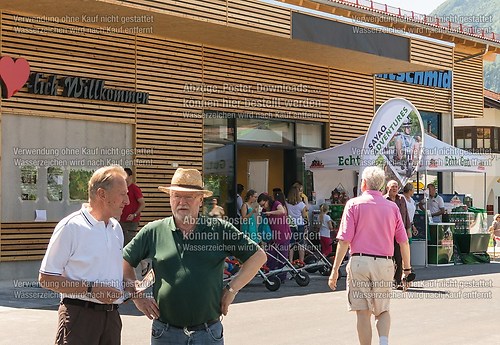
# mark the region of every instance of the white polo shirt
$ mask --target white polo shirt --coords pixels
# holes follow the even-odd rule
[[[441,196],[437,195],[433,198],[429,196],[427,208],[431,213],[432,214],[439,212],[440,209],[444,208],[444,202]],[[442,221],[442,217],[443,216],[439,215],[437,216],[433,216],[432,218],[434,223],[439,223]]]
[[[40,272],[49,275],[63,276],[71,280],[103,283],[123,291],[123,254],[123,232],[117,220],[110,218],[107,227],[103,221],[98,221],[89,213],[87,208],[88,204],[83,204],[80,210],[69,215],[60,221],[54,230],[40,268]],[[95,299],[83,295],[61,294],[61,299],[66,297],[82,299],[98,303],[103,303]],[[122,303],[121,299],[113,303]]]

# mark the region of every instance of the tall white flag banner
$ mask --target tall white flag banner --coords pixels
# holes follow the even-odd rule
[[[391,180],[395,180],[399,181],[401,185],[405,184],[411,176],[415,173],[419,166],[422,158],[422,150],[424,146],[423,124],[419,113],[412,103],[405,99],[401,98],[392,98],[384,103],[377,111],[373,118],[365,138],[361,154],[359,175],[361,176],[365,168],[371,166],[378,166],[384,169],[386,176],[386,181]],[[361,179],[360,178],[358,188],[360,188]]]

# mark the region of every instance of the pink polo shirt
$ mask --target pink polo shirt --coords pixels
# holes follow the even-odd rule
[[[408,239],[398,207],[395,203],[384,198],[379,191],[368,190],[358,197],[349,200],[345,207],[337,237],[337,239],[345,241],[350,243],[350,253],[360,253],[385,256],[392,256],[394,252],[394,237],[399,244],[408,241]]]

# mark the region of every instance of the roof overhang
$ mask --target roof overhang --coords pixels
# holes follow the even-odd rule
[[[273,35],[246,29],[208,22],[171,14],[148,11],[97,0],[64,0],[64,7],[59,0],[28,0],[8,1],[0,0],[2,11],[31,16],[52,16],[57,17],[70,16],[74,17],[91,16],[107,16],[111,14],[119,16],[145,15],[154,16],[154,21],[142,25],[152,27],[152,35],[148,35],[195,44],[204,45],[239,52],[267,56],[279,59],[283,59],[330,67],[335,69],[366,74],[389,73],[397,73],[403,71],[422,71],[436,69],[430,66],[376,55],[353,50],[340,48]],[[119,27],[127,27],[127,24],[117,23],[106,23],[106,26]],[[138,23],[130,23],[129,27],[138,26]],[[92,26],[94,24],[82,23],[82,25]]]
[[[275,1],[312,9],[326,13],[333,14],[356,20],[361,18],[370,23],[376,23],[383,26],[403,30],[407,32],[418,32],[419,36],[424,36],[444,41],[455,43],[457,51],[472,54],[487,50],[485,56],[491,60],[490,54],[500,54],[500,41],[483,38],[477,35],[469,34],[434,26],[429,24],[422,23],[417,20],[407,19],[386,13],[378,9],[371,9],[363,5],[365,3],[361,1],[359,6],[353,3],[329,0],[277,0]]]

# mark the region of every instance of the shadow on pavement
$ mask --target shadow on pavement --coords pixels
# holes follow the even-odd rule
[[[254,278],[237,296],[234,303],[242,303],[261,300],[302,296],[312,294],[333,292],[327,285],[328,276],[322,276],[318,273],[309,273],[310,283],[306,286],[300,286],[293,280],[288,280],[276,291],[267,290],[261,277]],[[58,294],[41,288],[29,282],[25,284],[18,282],[9,282],[3,281],[0,287],[0,307],[4,307],[28,309],[57,310],[59,301]],[[467,280],[473,280],[476,275],[500,274],[500,263],[490,263],[488,264],[480,264],[445,266],[434,266],[414,268],[417,277],[410,291],[417,291],[421,293],[443,293],[438,289],[426,289],[433,285],[419,284],[419,281],[424,281],[442,279],[449,279],[471,277]],[[141,312],[137,310],[132,302],[128,302],[119,307],[121,315],[142,316]],[[336,292],[344,291],[346,287],[346,279],[344,275],[339,281]],[[483,280],[488,278],[482,277]]]

